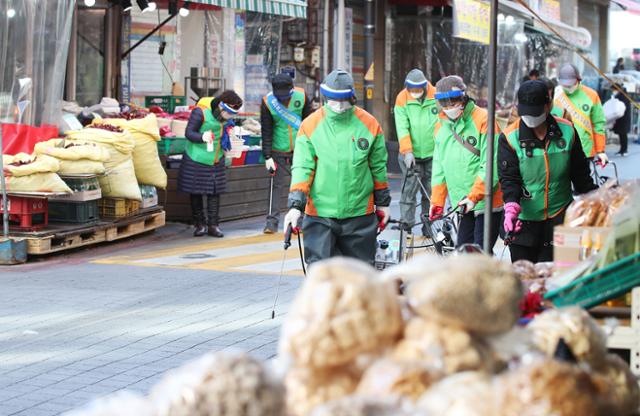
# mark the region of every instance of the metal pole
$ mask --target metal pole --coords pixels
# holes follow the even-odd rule
[[[330,0],[324,0],[323,21],[323,79],[328,75],[329,71],[329,30],[330,24],[329,26],[330,13],[329,15],[330,7]]]
[[[492,216],[493,186],[494,173],[493,169],[494,163],[495,125],[496,80],[497,42],[497,26],[498,0],[490,0],[490,28],[489,51],[488,76],[488,115],[487,138],[486,163],[485,194],[485,204],[483,245],[485,253],[492,255],[493,248],[491,244]]]
[[[3,218],[3,235],[5,239],[8,238],[9,230],[9,211],[8,206],[6,184],[4,170],[2,155],[3,153],[2,134],[2,130],[0,127],[0,185],[2,189],[2,196]]]
[[[350,68],[345,68],[346,62],[345,57],[346,27],[345,29],[346,24],[345,9],[345,0],[338,0],[338,38],[336,43],[337,45],[337,57],[336,68],[351,72],[350,71]]]
[[[374,60],[375,11],[375,0],[365,0],[365,22],[364,26],[365,44],[365,73],[367,73],[373,64]],[[365,91],[364,104],[365,110],[372,114],[373,108],[373,93],[374,81],[370,77],[368,80],[365,75],[364,86]]]

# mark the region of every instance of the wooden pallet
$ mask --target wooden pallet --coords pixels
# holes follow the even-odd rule
[[[47,230],[37,233],[25,234],[21,235],[27,239],[28,246],[27,251],[29,255],[44,255],[78,248],[105,242],[115,241],[154,230],[165,225],[165,212],[161,209],[155,208],[142,211],[136,216],[111,222],[101,222],[96,225],[79,227],[75,226],[58,227],[54,230]]]

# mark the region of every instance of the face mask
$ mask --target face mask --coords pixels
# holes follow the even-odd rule
[[[413,92],[410,93],[410,94],[414,99],[418,99],[422,97],[424,93],[422,92],[417,93]]]
[[[458,119],[461,115],[463,111],[463,109],[461,106],[457,106],[452,108],[443,109],[443,111],[449,119],[454,120]]]
[[[577,90],[579,84],[576,84],[571,87],[563,87],[564,91],[568,94],[571,94]]]
[[[339,114],[343,113],[353,107],[351,103],[346,101],[342,101],[328,100],[327,103],[328,107],[334,112]]]
[[[522,121],[530,128],[534,128],[539,126],[545,122],[548,114],[544,113],[538,116],[531,116],[525,115],[521,116]]]
[[[291,98],[293,94],[293,89],[289,94],[283,95],[275,95],[275,96],[278,100],[282,102],[287,100]]]

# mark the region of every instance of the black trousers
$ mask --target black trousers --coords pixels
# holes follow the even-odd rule
[[[627,153],[628,147],[628,134],[626,133],[622,133],[624,134],[619,134],[620,145],[620,149],[619,153]]]
[[[564,212],[555,217],[544,221],[523,221],[523,226],[521,232],[515,235],[513,241],[509,246],[512,262],[519,260],[528,260],[534,263],[553,261],[553,232],[554,226],[564,223]]]
[[[190,194],[190,198],[193,220],[196,225],[202,225],[209,224],[207,225],[217,226],[219,222],[220,199],[219,195],[212,195]],[[204,198],[206,198],[206,215],[205,212]]]
[[[476,244],[482,247],[483,246],[484,224],[484,213],[476,216],[473,211],[462,216],[459,226],[456,248],[466,244]],[[491,236],[491,247],[493,248],[500,232],[502,225],[503,212],[501,211],[492,213]]]
[[[267,222],[272,223],[277,227],[280,217],[280,213],[287,208],[287,203],[286,199],[283,199],[288,193],[291,180],[291,175],[292,153],[285,153],[273,152],[272,157],[276,163],[277,167],[273,180],[273,184],[272,205],[269,207],[267,212],[271,211],[271,215],[267,215]]]
[[[378,223],[375,213],[363,216],[345,219],[337,219],[306,216],[303,222],[303,228],[305,259],[308,264],[339,255],[356,258],[371,264],[374,264],[377,242],[377,227]]]

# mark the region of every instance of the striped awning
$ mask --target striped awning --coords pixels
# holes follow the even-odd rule
[[[307,1],[303,0],[190,0],[191,3],[197,3],[222,7],[225,8],[231,8],[244,10],[261,13],[279,15],[300,18],[306,18]]]

